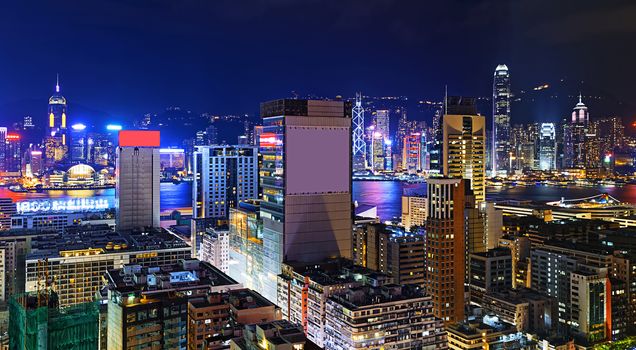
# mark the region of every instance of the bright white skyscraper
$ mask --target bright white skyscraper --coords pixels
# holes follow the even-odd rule
[[[552,170],[556,169],[556,132],[554,123],[541,123],[540,137],[539,166],[541,170]]]
[[[510,78],[508,68],[504,63],[497,66],[494,74],[493,89],[493,146],[492,169],[494,176],[499,171],[510,171],[510,155],[511,151],[510,138]]]

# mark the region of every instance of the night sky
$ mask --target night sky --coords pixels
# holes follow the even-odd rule
[[[4,1],[0,6],[0,118],[16,119],[27,114],[45,114],[47,99],[54,87],[56,73],[60,72],[62,91],[69,103],[112,116],[128,118],[176,105],[202,112],[225,113],[255,113],[261,101],[290,95],[291,90],[304,94],[351,96],[357,89],[372,95],[405,95],[411,98],[440,98],[446,83],[451,93],[476,96],[491,96],[493,70],[498,63],[506,63],[510,68],[514,90],[526,89],[565,77],[578,83],[585,94],[603,94],[632,107],[636,98],[636,3],[632,1],[367,1],[311,1],[150,1],[65,1]]]

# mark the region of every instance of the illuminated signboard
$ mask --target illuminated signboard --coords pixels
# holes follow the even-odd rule
[[[119,146],[126,147],[160,147],[160,131],[142,130],[120,130],[119,133]]]
[[[110,205],[108,199],[98,198],[74,198],[70,199],[56,200],[52,199],[32,200],[17,202],[16,205],[17,212],[21,214],[32,213],[44,213],[67,212],[77,212],[98,211],[110,209]]]
[[[282,145],[282,140],[278,139],[276,134],[274,133],[261,133],[259,143],[261,147],[275,147],[281,145]]]

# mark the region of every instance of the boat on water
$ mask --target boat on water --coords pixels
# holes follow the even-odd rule
[[[12,185],[14,186],[9,186],[9,190],[13,192],[20,193],[22,193],[29,192],[29,191],[20,185]]]

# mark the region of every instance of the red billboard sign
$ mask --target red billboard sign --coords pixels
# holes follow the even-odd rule
[[[119,146],[126,147],[160,147],[160,131],[144,130],[120,130],[119,133]]]

